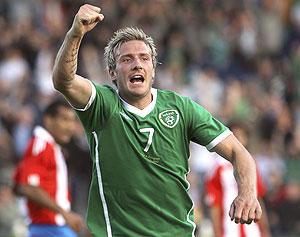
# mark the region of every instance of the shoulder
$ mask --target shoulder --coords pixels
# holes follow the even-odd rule
[[[116,89],[115,89],[112,87],[108,85],[103,85],[95,84],[93,83],[94,86],[96,90],[96,93],[101,93],[110,94],[116,96],[118,95]]]
[[[157,89],[158,94],[162,97],[171,97],[181,99],[185,97],[181,95],[174,91],[162,89]]]
[[[94,112],[96,109],[97,111],[101,110],[109,105],[110,106],[114,104],[118,101],[118,94],[116,90],[110,86],[108,85],[100,85],[93,82],[91,82],[92,88],[92,90],[90,98],[86,105],[83,109],[77,109],[75,108],[76,113],[80,116],[83,116],[87,111],[87,115],[90,112]]]
[[[194,101],[189,97],[181,95],[176,92],[167,90],[158,90],[158,97],[157,95],[158,106],[161,108],[166,108],[174,110],[175,109],[176,110],[183,116],[187,119],[191,119],[195,117],[196,119],[200,118],[197,116],[206,117],[208,113],[206,109],[199,104]]]
[[[54,139],[50,133],[45,129],[43,127],[37,126],[34,130],[33,132],[34,134],[32,138],[30,144],[29,142],[28,152],[30,156],[37,156],[41,154],[42,153],[49,152],[53,152],[55,144],[56,144]]]
[[[22,177],[27,174],[34,172],[38,172],[44,170],[42,167],[47,167],[49,168],[51,164],[55,163],[55,146],[53,143],[46,139],[40,136],[34,135],[29,142],[26,150],[22,158],[18,164],[16,168],[16,177],[21,175]]]
[[[168,90],[165,90],[157,89],[158,97],[160,101],[165,101],[170,103],[172,102],[178,104],[178,103],[182,105],[187,105],[191,103],[196,103],[189,97],[181,95],[176,92]]]
[[[119,101],[119,98],[118,91],[114,88],[108,85],[95,85],[94,83],[95,93],[95,97],[96,103],[100,103],[102,107],[108,104],[114,104]]]

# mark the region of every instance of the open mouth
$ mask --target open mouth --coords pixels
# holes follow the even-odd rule
[[[142,75],[135,75],[130,78],[130,82],[134,84],[142,84],[143,83],[145,79],[144,78]]]

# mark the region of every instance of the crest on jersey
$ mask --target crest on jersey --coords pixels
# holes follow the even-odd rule
[[[179,114],[177,110],[165,110],[159,114],[159,119],[162,124],[167,127],[171,128],[175,127],[179,120]]]

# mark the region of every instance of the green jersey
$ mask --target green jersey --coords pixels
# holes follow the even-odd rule
[[[108,236],[136,237],[140,236],[163,237],[190,237],[194,235],[195,225],[193,221],[193,204],[188,194],[189,185],[185,177],[188,172],[189,144],[191,140],[210,149],[231,133],[229,130],[202,107],[188,98],[180,96],[170,91],[151,89],[153,100],[145,109],[141,110],[123,101],[115,90],[107,86],[93,86],[92,96],[86,108],[81,111],[76,111],[84,127],[90,148],[93,164],[93,172],[89,196],[87,220],[89,228],[94,235],[98,237]]]

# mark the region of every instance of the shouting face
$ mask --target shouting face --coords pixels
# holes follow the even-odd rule
[[[127,102],[137,107],[140,107],[141,109],[146,106],[151,102],[151,87],[153,83],[155,72],[150,48],[142,41],[137,40],[133,40],[124,43],[120,46],[116,53],[116,68],[114,71],[110,71],[110,75],[112,79],[116,84],[118,88],[120,96]]]

